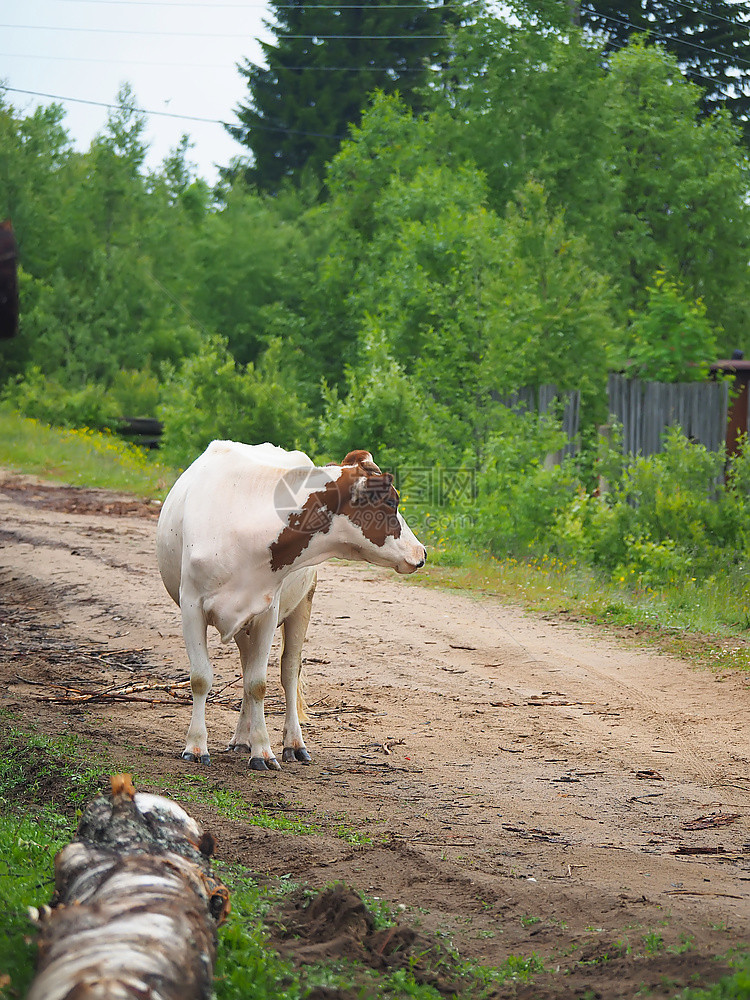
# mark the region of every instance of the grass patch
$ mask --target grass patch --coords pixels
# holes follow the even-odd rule
[[[0,898],[4,914],[0,936],[0,999],[16,1000],[28,992],[36,964],[36,936],[27,914],[27,907],[47,904],[52,896],[54,854],[74,838],[77,815],[88,800],[98,794],[112,769],[105,761],[82,761],[88,750],[76,737],[49,738],[12,729],[4,736],[0,762],[0,799],[4,805],[0,817]],[[232,913],[220,933],[215,975],[215,1000],[302,1000],[315,987],[337,990],[355,990],[358,996],[400,1000],[438,1000],[444,994],[430,982],[446,975],[461,985],[460,996],[481,1000],[501,981],[526,981],[543,968],[537,956],[512,956],[499,968],[485,968],[462,962],[456,954],[421,947],[400,966],[386,971],[349,958],[307,963],[298,968],[274,948],[270,930],[275,911],[298,886],[283,878],[261,883],[246,869],[217,862],[215,868],[232,892]],[[238,797],[223,798],[199,775],[175,783],[181,800],[222,807],[237,816],[251,809]],[[394,925],[393,912],[382,900],[374,899],[365,902],[376,932]],[[318,892],[302,889],[304,897],[311,902]]]
[[[218,814],[228,819],[254,826],[301,835],[311,835],[320,832],[320,828],[315,825],[281,813],[277,814],[267,808],[249,803],[236,791],[216,787],[207,776],[200,775],[186,775],[169,779],[161,778],[134,777],[134,782],[138,788],[141,784],[158,789],[160,793],[173,797],[183,805],[196,804],[209,807]]]
[[[11,727],[4,733],[0,742],[0,802],[4,810],[32,810],[36,807],[49,809],[73,822],[85,803],[108,786],[108,777],[113,769],[104,759],[92,759],[90,751],[79,737],[72,735],[49,737]]]
[[[53,856],[69,841],[73,831],[73,822],[48,807],[27,815],[3,811],[0,821],[0,903],[3,913],[0,937],[0,997],[9,1000],[25,996],[33,977],[36,961],[35,935],[26,910],[31,906],[39,907],[49,902],[54,885]]]
[[[132,493],[140,497],[157,498],[164,496],[178,475],[176,471],[160,464],[150,452],[127,443],[112,434],[95,431],[86,428],[71,430],[52,427],[34,419],[25,417],[4,407],[0,407],[0,465],[14,472],[37,475],[44,478],[75,486],[107,489]]]
[[[750,953],[743,953],[731,959],[731,964],[737,967],[733,974],[724,977],[717,983],[707,988],[688,988],[677,995],[676,1000],[748,1000],[750,996]]]
[[[492,997],[501,985],[528,983],[547,971],[539,955],[510,955],[495,967],[466,962],[447,945],[422,937],[399,956],[398,967],[376,968],[364,960],[337,957],[303,963],[298,967],[275,948],[274,931],[290,893],[299,894],[306,906],[323,892],[299,886],[288,879],[259,880],[243,867],[215,862],[215,868],[232,892],[232,912],[226,925],[220,929],[215,976],[215,1000],[303,1000],[312,990],[349,991],[358,997],[388,1000],[437,1000],[449,994],[475,1000]],[[26,994],[33,977],[36,960],[36,937],[27,915],[27,907],[47,904],[53,891],[53,855],[74,837],[76,818],[84,804],[101,790],[113,768],[107,761],[92,759],[84,741],[72,736],[51,738],[11,728],[4,736],[0,750],[0,901],[4,915],[0,937],[0,999],[17,1000]],[[197,802],[248,822],[257,821],[252,808],[239,797],[211,787],[206,777],[190,775],[171,783],[169,789],[182,802]],[[750,955],[736,958],[737,971],[710,990],[689,990],[680,994],[680,1000],[747,1000],[750,977]],[[363,897],[375,933],[386,931],[398,923],[390,906],[381,899]],[[662,938],[655,932],[642,938],[648,955],[663,950]],[[526,926],[539,921],[526,914],[522,921]]]
[[[538,956],[511,956],[498,967],[488,967],[463,961],[456,953],[425,939],[400,954],[401,968],[385,968],[379,960],[376,968],[356,959],[335,957],[322,961],[303,962],[296,970],[274,950],[269,931],[283,918],[286,898],[292,893],[306,909],[331,889],[313,890],[282,879],[260,886],[251,875],[240,867],[218,865],[217,869],[232,892],[233,910],[226,927],[221,932],[215,984],[216,1000],[243,1000],[247,997],[280,997],[297,1000],[307,996],[311,990],[348,991],[362,998],[438,1000],[446,995],[446,983],[452,983],[456,990],[449,994],[477,1000],[493,995],[498,985],[508,982],[529,982],[545,968]],[[393,913],[383,900],[362,898],[376,931],[385,931],[398,925]],[[295,946],[304,946],[307,940],[294,937]]]

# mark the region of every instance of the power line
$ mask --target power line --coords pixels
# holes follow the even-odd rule
[[[443,35],[422,35],[417,33],[408,35],[324,35],[312,34],[290,35],[276,35],[277,40],[300,40],[304,39],[311,40],[316,39],[321,40],[359,40],[363,41],[378,40],[437,40],[442,39],[446,40],[449,36]]]
[[[706,20],[710,19],[722,21],[731,25],[735,25],[737,21],[709,11],[706,11],[699,7],[694,7],[689,4],[681,2],[681,0],[670,0],[675,6],[684,8],[692,13],[701,15]],[[129,0],[118,0],[118,2],[129,2]],[[739,22],[743,24],[748,22]]]
[[[115,109],[121,106],[115,103],[68,97],[7,86],[0,84],[0,90],[63,102],[80,104],[108,109]],[[215,119],[186,115],[170,112],[154,111],[133,107],[132,111],[136,113],[176,119],[208,124],[215,124],[219,125],[224,124]]]
[[[73,98],[0,85],[0,90],[61,102],[81,104],[108,109],[119,109],[121,105],[110,102],[103,102],[86,99]],[[255,125],[247,125],[241,123],[233,128],[244,128],[250,130],[276,132],[314,137],[335,139],[341,141],[345,136],[296,129],[259,124]],[[140,114],[220,126],[225,127],[226,123],[221,120],[162,111],[155,111],[137,107],[131,107],[132,112]]]
[[[648,27],[642,27],[625,20],[596,12],[595,16],[599,19],[610,22],[620,24],[635,31],[640,31],[668,41],[675,40],[675,35],[668,35]],[[711,55],[718,55],[724,57],[728,57],[728,53],[713,49],[694,42],[690,42],[683,38],[680,38],[681,44],[688,46]],[[732,53],[732,60],[750,67],[750,61],[741,58]]]
[[[44,55],[36,53],[14,53],[0,52],[0,58],[10,58],[55,61],[106,64],[110,65],[115,63],[119,63],[130,66],[157,66],[161,68],[172,68],[177,69],[189,67],[194,68],[218,70],[235,68],[225,63],[202,64],[191,61],[181,63],[146,60],[88,57],[49,55]]]
[[[58,2],[115,6],[133,6],[196,9],[206,8],[213,9],[219,8],[228,9],[267,9],[268,3],[250,3],[206,2],[181,2],[181,0],[58,0]],[[302,5],[302,10],[312,10],[316,9],[331,10],[367,9],[368,13],[376,13],[380,11],[401,10],[430,10],[445,11],[445,4],[432,5],[428,4],[388,4],[384,5],[348,4],[310,4],[306,3]],[[720,21],[733,25],[738,22],[711,11],[676,0],[670,0],[674,5],[700,15],[706,19]],[[299,4],[289,3],[275,3],[275,9],[301,9]],[[463,4],[464,9],[481,5],[481,0],[469,0]]]
[[[236,38],[237,34],[173,31],[148,31],[137,29],[103,28],[36,25],[28,25],[0,24],[0,28],[7,28],[23,30],[42,30],[75,33],[121,34],[142,35],[158,37],[164,36],[171,37],[230,38]],[[277,35],[276,39],[310,39],[317,38],[321,40],[343,39],[374,40],[400,40],[411,39],[428,40],[447,39],[448,35],[311,35]]]
[[[689,70],[691,77],[698,78],[709,83],[716,89],[718,85],[716,78],[709,77],[692,68]],[[614,42],[610,42],[611,49],[621,51],[628,48],[628,42],[620,43]],[[721,98],[731,99],[730,95],[718,90],[718,96]],[[682,70],[680,70],[680,75],[685,76]]]
[[[55,31],[73,33],[123,34],[162,37],[231,38],[236,39],[238,33],[218,33],[174,31],[151,31],[136,29],[126,29],[35,25],[0,24],[0,28],[7,29]]]
[[[237,34],[167,31],[147,31],[139,29],[126,29],[31,25],[0,24],[0,28],[58,31],[74,33],[125,34],[165,37],[235,38]],[[357,40],[361,41],[382,40],[446,40],[448,35],[346,35],[285,34],[276,36],[276,40]],[[622,25],[633,30],[650,34],[659,39],[670,41],[675,37],[649,27],[643,27],[617,17],[597,13],[596,17],[601,20]],[[727,53],[681,38],[682,44],[707,54],[727,57]],[[750,68],[750,62],[732,53],[733,61]]]
[[[168,0],[58,0],[58,2],[101,4],[112,5],[178,8],[189,9],[193,8],[256,9],[267,9],[267,3],[224,3],[202,2],[194,3],[170,2]],[[393,4],[368,6],[364,4],[308,4],[303,5],[304,10],[319,9],[332,10],[365,9],[370,13],[376,13],[382,10],[430,10],[443,11],[447,8],[442,4],[432,6],[428,4]],[[276,9],[300,9],[300,5],[289,3],[283,4],[275,3]],[[464,7],[479,6],[481,0],[469,0]]]

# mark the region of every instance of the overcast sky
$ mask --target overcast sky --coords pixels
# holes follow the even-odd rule
[[[29,112],[35,105],[60,101],[66,113],[64,121],[75,147],[83,151],[106,124],[107,110],[124,81],[132,85],[139,107],[148,112],[146,140],[151,146],[147,164],[154,169],[187,132],[195,145],[188,156],[197,166],[199,175],[213,184],[217,176],[215,165],[226,165],[232,157],[247,152],[228,135],[221,122],[234,122],[237,103],[247,97],[247,88],[235,65],[246,57],[253,62],[263,62],[257,38],[271,39],[262,22],[270,15],[264,3],[236,0],[39,0],[0,0],[0,81],[9,88],[6,98],[15,108]],[[203,123],[189,118],[208,119]]]

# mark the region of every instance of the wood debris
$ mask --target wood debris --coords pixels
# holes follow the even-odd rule
[[[229,892],[211,873],[210,859],[215,843],[179,805],[161,796],[136,794],[129,775],[114,775],[111,796],[95,798],[85,809],[75,839],[55,857],[55,890],[51,906],[29,910],[32,920],[40,927],[39,967],[27,1000],[48,1000],[52,997],[136,998],[157,995],[164,1000],[208,1000],[212,995],[212,975],[216,949],[216,929],[229,912]]]
[[[686,830],[699,830],[720,827],[730,825],[736,822],[742,816],[738,814],[718,812],[699,817],[694,820],[683,823],[682,828]]]

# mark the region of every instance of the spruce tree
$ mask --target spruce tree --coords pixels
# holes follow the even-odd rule
[[[422,95],[432,67],[446,60],[449,26],[460,21],[458,0],[447,0],[442,4],[420,0],[368,0],[356,6],[321,0],[311,4],[269,0],[276,21],[267,25],[276,37],[275,43],[261,43],[268,67],[246,61],[238,69],[248,84],[249,98],[236,109],[239,123],[227,126],[229,132],[252,152],[252,161],[245,171],[246,179],[262,190],[276,192],[287,177],[297,181],[308,171],[321,178],[326,163],[334,156],[350,124],[358,124],[369,95],[377,89],[385,93],[399,92],[410,107],[419,112],[424,104]]]
[[[631,36],[641,37],[645,35],[653,42],[662,44],[677,60],[683,72],[704,91],[703,110],[708,113],[725,106],[744,130],[746,136],[750,136],[750,10],[746,2],[735,0],[581,0],[580,4],[573,2],[573,13],[582,25],[600,33],[605,37],[607,50],[614,52],[625,46]]]

